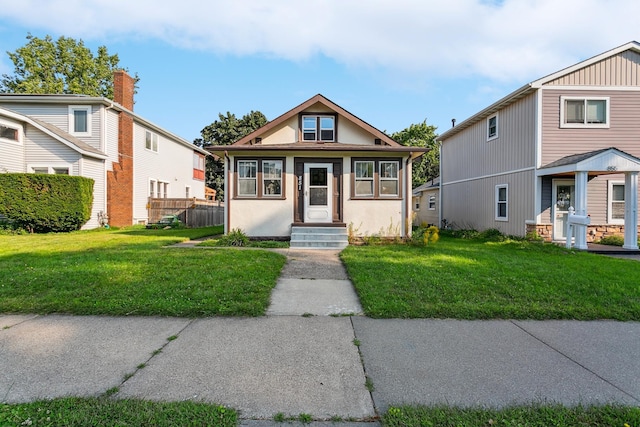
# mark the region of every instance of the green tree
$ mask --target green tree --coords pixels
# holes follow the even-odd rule
[[[234,114],[227,112],[225,116],[221,113],[217,114],[219,119],[213,122],[201,130],[201,138],[197,138],[194,142],[195,145],[205,148],[214,145],[230,145],[259,128],[265,125],[268,121],[265,115],[258,111],[252,111],[239,119]],[[206,185],[216,190],[216,198],[222,200],[224,193],[224,166],[223,159],[208,157],[206,165]]]
[[[436,131],[437,127],[432,125],[427,124],[425,119],[422,123],[414,124],[403,130],[392,134],[391,137],[400,144],[407,146],[427,147],[431,150],[425,153],[422,157],[413,163],[412,172],[412,184],[413,188],[420,186],[430,180],[439,176],[439,144],[436,140],[437,136]]]
[[[113,71],[120,69],[118,55],[109,55],[106,46],[98,47],[96,55],[79,40],[62,36],[55,41],[48,35],[41,39],[28,33],[27,38],[28,42],[14,52],[7,52],[15,67],[13,75],[3,74],[0,84],[0,92],[9,93],[54,94],[80,94],[113,98]],[[140,79],[135,75],[136,83]]]

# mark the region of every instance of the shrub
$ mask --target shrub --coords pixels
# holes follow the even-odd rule
[[[243,247],[248,245],[249,239],[243,231],[239,228],[233,228],[227,235],[223,236],[219,239],[218,243],[223,246],[228,246]]]
[[[0,174],[0,213],[9,219],[13,228],[26,230],[39,233],[50,232],[66,232],[80,229],[90,218],[93,201],[93,180],[85,177],[61,175],[23,174]]]
[[[624,244],[624,237],[619,235],[612,235],[608,236],[605,236],[600,239],[597,243],[605,245],[618,246],[623,246]]]
[[[489,228],[481,232],[478,237],[485,240],[490,241],[496,241],[498,242],[503,241],[507,238],[497,229],[493,228]]]
[[[440,230],[436,226],[432,226],[424,227],[422,225],[413,231],[411,238],[411,243],[415,245],[424,246],[431,244],[435,244],[439,239],[439,234]]]

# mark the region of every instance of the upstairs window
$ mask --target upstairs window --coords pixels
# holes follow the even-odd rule
[[[91,136],[91,106],[69,106],[69,129],[71,134],[77,136]]]
[[[11,127],[3,124],[0,124],[0,138],[1,138],[16,142],[19,142],[19,130],[16,128]]]
[[[145,131],[145,147],[146,149],[154,152],[158,152],[158,135],[149,131]]]
[[[497,139],[498,135],[498,116],[497,114],[488,118],[487,123],[487,140]]]
[[[193,178],[199,180],[205,180],[205,158],[202,154],[194,152],[193,155]]]
[[[609,127],[609,98],[589,98],[561,97],[561,127],[573,128],[580,127]]]
[[[306,115],[302,117],[302,129],[303,141],[318,141],[331,142],[335,141],[335,124],[336,120],[335,116],[329,115]]]

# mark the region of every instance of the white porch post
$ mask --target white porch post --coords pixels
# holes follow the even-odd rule
[[[579,171],[575,173],[575,214],[585,216],[587,215],[586,209],[587,207],[587,191],[588,173],[585,171]],[[587,250],[587,242],[586,238],[587,234],[587,226],[580,226],[578,227],[572,227],[575,231],[575,249]],[[571,238],[571,236],[567,236],[567,240]]]
[[[638,206],[638,172],[636,171],[625,173],[625,195],[624,238],[624,243],[623,248],[637,250],[638,246],[637,242],[638,238],[637,236],[638,218],[637,212]]]

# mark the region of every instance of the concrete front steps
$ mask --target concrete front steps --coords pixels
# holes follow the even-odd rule
[[[335,227],[331,226],[292,226],[292,231],[290,243],[290,248],[305,249],[342,249],[348,246],[348,235],[346,226]]]

